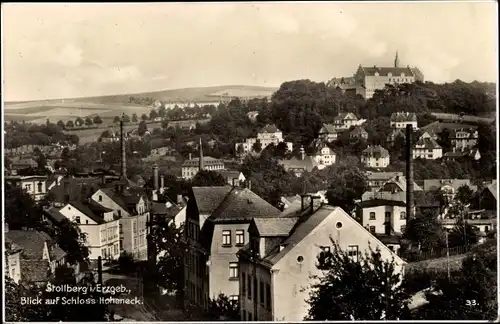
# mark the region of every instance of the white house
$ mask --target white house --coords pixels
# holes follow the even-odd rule
[[[263,150],[271,144],[277,145],[282,142],[284,142],[282,131],[278,129],[275,125],[265,125],[258,133],[256,138],[247,138],[244,143],[235,143],[235,152],[247,153],[252,151],[255,143],[258,141],[261,143],[261,149]],[[289,151],[293,151],[293,143],[289,142],[285,142]]]
[[[443,155],[442,148],[434,139],[430,138],[420,138],[415,144],[413,148],[413,159],[419,158],[422,159],[440,159]]]
[[[415,113],[405,112],[396,112],[391,115],[390,120],[390,125],[392,128],[401,129],[406,129],[407,124],[408,125],[412,125],[413,130],[414,130],[418,129],[417,118],[416,114]]]
[[[336,160],[336,153],[325,143],[324,142],[320,142],[315,148],[315,153],[311,156],[312,158],[317,164],[318,169],[323,169],[328,166],[335,164]]]
[[[388,151],[384,148],[380,146],[367,146],[369,147],[362,152],[361,161],[366,167],[371,168],[383,168],[387,167],[390,163],[390,156]]]

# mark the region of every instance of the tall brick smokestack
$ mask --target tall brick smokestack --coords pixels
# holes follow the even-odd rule
[[[406,213],[408,221],[414,217],[414,200],[413,193],[414,189],[413,186],[414,182],[413,165],[413,154],[412,145],[413,129],[411,124],[406,126],[406,178],[407,182],[406,195]]]
[[[199,171],[202,171],[204,168],[204,159],[203,154],[202,141],[200,136],[199,143]]]
[[[159,188],[159,170],[158,165],[155,164],[153,167],[153,182],[154,190],[158,190]]]
[[[121,175],[124,179],[125,178],[127,177],[126,168],[126,146],[125,141],[123,115],[120,121],[120,135],[121,155]]]

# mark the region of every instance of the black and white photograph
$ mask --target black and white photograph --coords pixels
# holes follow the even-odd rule
[[[1,3],[2,146],[3,288],[3,322],[175,322],[430,321],[455,320],[496,321],[500,318],[498,303],[498,5],[496,1],[225,2]]]

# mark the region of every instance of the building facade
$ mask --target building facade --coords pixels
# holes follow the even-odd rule
[[[391,115],[390,120],[390,124],[391,128],[402,130],[406,129],[407,125],[411,125],[414,131],[418,129],[417,117],[415,113],[405,112],[396,112]]]
[[[48,192],[47,188],[48,178],[47,176],[6,176],[5,179],[6,182],[9,182],[23,189],[36,201],[40,201],[46,196]]]
[[[388,151],[384,148],[380,146],[370,146],[362,152],[361,161],[366,167],[371,168],[383,168],[387,167],[390,163],[390,156]]]
[[[418,158],[423,159],[430,159],[435,160],[443,157],[443,151],[441,147],[434,139],[430,138],[420,138],[415,144],[413,148],[413,160]]]
[[[268,146],[272,144],[276,146],[281,143],[285,143],[289,151],[293,151],[293,143],[284,141],[282,131],[278,129],[275,125],[267,125],[257,132],[257,138],[248,138],[242,143],[235,143],[235,151],[241,154],[245,154],[253,151],[254,146],[257,141],[259,141],[261,145],[261,150],[264,150]]]

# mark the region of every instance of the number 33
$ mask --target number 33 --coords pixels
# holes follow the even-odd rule
[[[476,300],[466,300],[466,305],[469,306],[476,306],[477,304]]]

